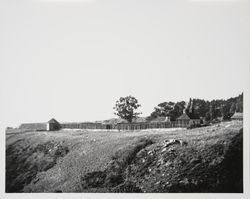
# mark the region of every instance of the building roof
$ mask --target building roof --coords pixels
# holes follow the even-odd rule
[[[52,123],[59,124],[59,122],[53,118],[46,123]]]
[[[159,117],[158,117],[150,121],[152,123],[165,122],[167,121],[167,118],[163,116]]]
[[[146,117],[136,117],[138,118],[134,118],[132,121],[132,122],[137,123],[142,123],[146,122]]]
[[[113,118],[111,119],[102,121],[101,123],[104,124],[112,124],[114,125],[120,123],[128,123],[128,121],[124,119],[118,118]],[[146,122],[146,117],[136,117],[138,118],[134,118],[132,121],[132,123],[142,123]]]
[[[190,120],[190,117],[185,113],[183,113],[179,118],[178,116],[177,120]]]
[[[101,121],[102,124],[110,124],[114,125],[118,123],[125,123],[126,121],[126,120],[118,118],[112,118],[108,120]]]
[[[243,113],[237,112],[235,112],[233,116],[232,115],[231,119],[238,119],[243,118]]]
[[[23,123],[19,126],[19,129],[36,130],[45,130],[46,128],[46,123]]]

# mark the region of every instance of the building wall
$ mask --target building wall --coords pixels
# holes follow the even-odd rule
[[[179,127],[183,127],[184,128],[189,126],[190,125],[190,121],[192,120],[184,120],[180,119],[176,121],[176,125]]]
[[[243,121],[243,118],[231,118],[231,120],[236,120]]]
[[[61,128],[77,129],[106,129],[106,125],[105,124],[97,123],[61,123]]]
[[[58,130],[61,128],[61,125],[57,123],[47,123],[47,131],[51,131]]]
[[[200,124],[200,122],[201,124],[200,119],[193,119],[191,120],[193,124]]]
[[[189,126],[189,121],[185,120],[177,120],[179,121],[165,122],[159,122],[149,123],[151,122],[145,123],[125,123],[121,123],[117,125],[116,129],[125,130],[136,130],[145,129],[162,128],[185,128]]]
[[[108,129],[127,130],[138,130],[143,129],[162,128],[185,128],[189,126],[190,124],[190,120],[177,120],[179,121],[165,122],[156,122],[152,123],[148,122],[140,123],[124,123],[112,124],[92,123],[61,123],[61,128],[76,129]]]
[[[25,124],[21,124],[19,128],[19,129],[30,130],[34,130],[41,131],[46,130],[46,123],[23,123]]]

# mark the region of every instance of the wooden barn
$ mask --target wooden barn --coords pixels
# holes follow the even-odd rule
[[[60,123],[53,118],[47,122],[47,126],[45,127],[47,127],[46,130],[48,131],[52,131],[59,130],[61,127]]]
[[[243,119],[243,113],[237,112],[235,112],[233,116],[232,115],[231,120],[238,120],[242,121]]]

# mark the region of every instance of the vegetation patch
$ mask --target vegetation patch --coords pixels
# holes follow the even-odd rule
[[[132,193],[144,192],[155,193],[160,192],[164,193],[173,192],[204,193],[243,192],[243,149],[242,144],[243,137],[242,122],[233,121],[211,126],[188,130],[168,131],[164,129],[158,130],[118,132],[87,132],[77,137],[76,133],[63,131],[59,133],[49,132],[39,134],[34,132],[16,135],[7,140],[6,151],[6,192],[87,192],[91,193],[100,192]]]
[[[21,139],[12,144],[7,146],[6,153],[6,192],[22,192],[22,189],[32,181],[36,176],[38,172],[45,171],[53,167],[56,163],[58,158],[65,156],[69,151],[68,147],[64,146],[59,143],[51,141],[33,146],[28,142],[24,139]]]
[[[186,192],[191,193],[208,193],[213,192],[226,193],[231,192],[238,193],[242,193],[243,181],[243,151],[242,142],[243,144],[242,130],[229,142],[224,142],[220,140],[213,144],[209,145],[204,145],[203,148],[198,149],[197,146],[188,146],[172,145],[166,148],[164,148],[161,144],[151,150],[144,150],[137,154],[137,159],[130,166],[130,171],[126,179],[133,182],[144,192],[165,192],[182,193]]]
[[[144,148],[154,143],[153,142],[153,141],[149,139],[142,139],[130,145],[128,145],[122,149],[117,151],[112,158],[107,167],[104,171],[92,172],[87,174],[82,177],[82,188],[84,189],[95,188],[106,188],[108,192],[109,191],[114,192],[141,192],[139,188],[132,182],[128,182],[126,178],[127,172],[126,172],[129,167],[130,164],[135,160],[137,153],[143,149]]]

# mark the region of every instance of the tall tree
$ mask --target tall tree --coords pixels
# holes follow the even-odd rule
[[[112,109],[115,109],[115,113],[113,113],[123,119],[127,120],[130,124],[131,123],[133,119],[137,117],[137,116],[141,114],[142,113],[136,112],[136,108],[137,109],[141,106],[138,102],[138,100],[134,97],[130,95],[131,96],[122,97],[118,100],[117,100],[114,108]]]
[[[236,112],[243,112],[243,93],[239,95],[236,100]]]
[[[215,105],[214,107],[213,103],[209,103],[209,108],[207,112],[206,113],[205,117],[206,121],[209,121],[215,118]]]
[[[227,120],[231,118],[232,115],[230,111],[231,105],[229,102],[225,102],[225,103],[221,105],[221,112],[222,118],[223,120]]]
[[[159,117],[164,117],[169,116],[171,115],[171,111],[173,111],[175,106],[175,103],[173,102],[165,102],[158,104],[154,109],[154,110],[151,114],[148,119],[149,120]]]
[[[209,110],[209,103],[207,101],[199,99],[192,99],[192,107],[190,108],[191,110],[190,116],[193,118],[197,118],[197,119],[202,117],[206,117],[206,114]]]
[[[185,109],[186,102],[182,101],[180,102],[175,103],[173,110],[169,112],[169,115],[168,115],[172,121],[174,121],[180,116],[183,114],[183,110]]]
[[[186,111],[187,115],[191,118],[195,118],[196,117],[195,112],[195,107],[193,102],[194,100],[190,98],[190,99],[187,106]]]
[[[151,114],[147,119],[150,120],[159,117],[163,116],[164,117],[170,117],[170,118],[172,121],[179,117],[183,112],[186,103],[183,101],[175,103],[170,101],[171,102],[164,102],[157,105],[157,107],[155,107],[153,112]]]
[[[232,103],[230,109],[230,111],[229,111],[232,116],[236,111],[236,103]]]
[[[235,111],[236,112],[243,112],[243,93],[239,95],[240,96],[230,98],[226,100],[221,100],[223,99],[217,100],[207,101],[200,99],[192,99],[190,98],[188,103],[187,104],[186,109],[185,106],[185,102],[176,102],[178,103],[170,102],[165,102],[158,104],[158,106],[154,108],[154,110],[148,118],[150,119],[148,120],[155,118],[159,116],[170,116],[171,120],[174,120],[182,114],[184,109],[185,108],[185,112],[192,118],[197,118],[197,119],[202,117],[206,119],[206,121],[217,119],[222,117],[224,119],[229,119]]]

